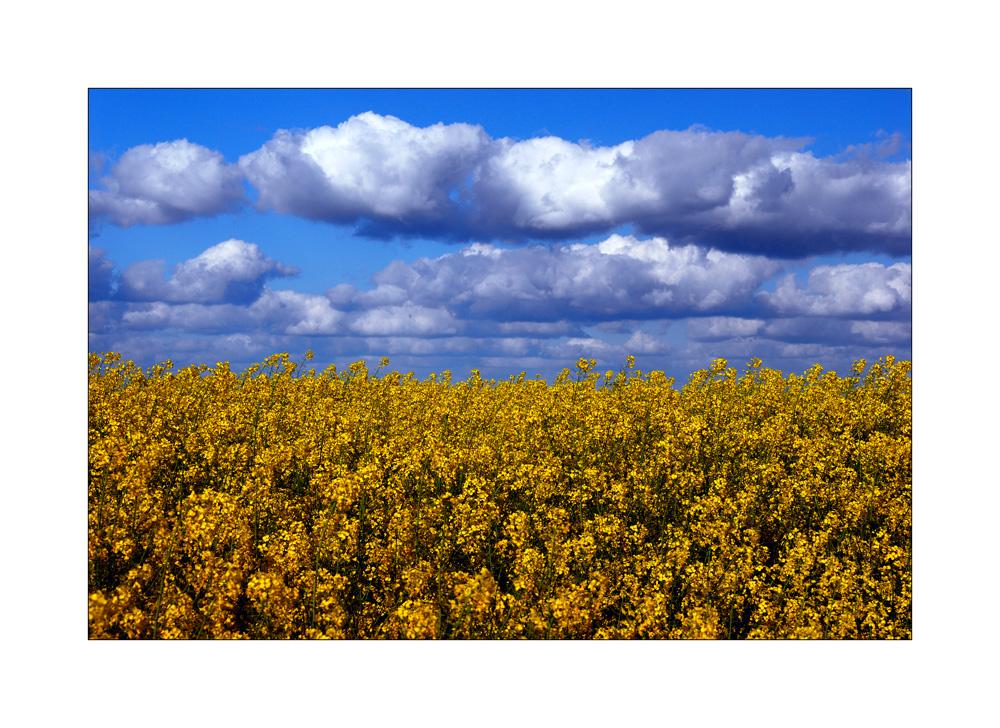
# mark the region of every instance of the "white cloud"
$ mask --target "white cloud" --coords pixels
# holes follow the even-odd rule
[[[467,124],[436,124],[420,129],[396,118],[367,112],[350,118],[335,128],[326,126],[299,133],[281,130],[263,148],[240,158],[239,164],[260,194],[258,207],[309,218],[343,222],[365,217],[403,221],[412,218],[417,221],[436,220],[448,215],[453,206],[448,194],[460,186],[481,158],[490,140],[480,127]]]
[[[641,232],[714,245],[726,250],[754,251],[792,257],[841,249],[884,249],[895,253],[908,251],[910,231],[910,164],[821,158],[793,150],[799,143],[737,133],[691,129],[684,131],[658,131],[642,139],[613,147],[589,148],[551,137],[503,145],[477,175],[474,191],[488,230],[546,235],[589,229],[608,229],[624,223],[633,223]]]
[[[779,152],[764,162],[734,176],[734,193],[726,206],[708,215],[695,216],[684,224],[685,230],[711,243],[743,234],[748,246],[787,255],[838,250],[881,250],[895,255],[910,252],[911,166],[909,162],[889,163],[856,158],[843,161],[832,158],[816,159],[811,153]]]
[[[235,209],[244,196],[242,185],[243,175],[238,166],[226,163],[221,154],[181,138],[175,141],[129,148],[111,169],[111,174],[101,179],[104,190],[89,190],[89,213],[93,221],[105,217],[119,226],[127,227],[137,223],[155,225],[175,223],[199,216],[212,216]]]
[[[897,263],[887,267],[879,263],[863,263],[832,266],[818,266],[810,271],[805,288],[799,288],[793,275],[786,276],[780,280],[774,292],[762,291],[757,299],[767,308],[785,316],[807,315],[812,316],[909,316],[911,301],[911,266],[907,263]]]
[[[485,212],[488,226],[538,232],[571,230],[591,226],[606,227],[616,221],[614,193],[627,184],[626,175],[618,162],[632,153],[633,142],[609,148],[589,148],[554,137],[544,137],[515,143],[505,138],[496,151],[475,174],[474,191]]]
[[[432,235],[449,241],[563,239],[586,232],[598,233],[631,223],[641,233],[738,252],[753,251],[786,258],[839,250],[868,250],[905,254],[910,248],[910,162],[892,163],[870,157],[818,158],[803,149],[805,141],[693,128],[681,131],[664,130],[610,147],[595,147],[550,136],[525,140],[491,139],[481,127],[460,123],[417,128],[398,118],[367,112],[339,124],[300,132],[280,131],[260,149],[240,158],[240,166],[260,194],[259,207],[315,220],[360,225],[363,235]]]
[[[356,297],[358,301],[396,300],[402,297],[426,307],[448,307],[464,318],[503,321],[611,321],[619,319],[664,318],[695,312],[723,311],[748,307],[761,284],[781,270],[781,265],[764,258],[707,251],[694,246],[672,246],[662,238],[643,240],[615,235],[596,245],[579,244],[555,249],[540,247],[502,249],[482,244],[432,260],[424,258],[407,265],[397,260],[372,277],[377,288]]]
[[[430,308],[407,302],[401,305],[374,308],[361,314],[349,325],[353,332],[365,335],[433,335],[458,333],[460,328],[453,313],[443,308]]]
[[[336,308],[343,309],[351,304],[357,294],[357,288],[350,284],[342,283],[334,286],[326,290],[325,295]]]
[[[327,335],[343,332],[344,313],[334,308],[327,297],[284,290],[278,291],[265,288],[262,294],[249,308],[250,317],[259,325],[274,331],[292,335]]]
[[[287,326],[284,333],[298,335],[326,335],[340,333],[340,324],[344,317],[343,313],[331,307],[330,303],[324,298],[320,296],[307,296],[299,293],[301,318],[295,325]]]
[[[170,279],[164,280],[164,264],[162,260],[143,261],[132,264],[122,274],[118,296],[126,300],[210,303],[225,302],[249,304],[258,298],[267,279],[296,275],[299,270],[264,256],[255,244],[231,239],[211,247],[196,257],[177,265]]]
[[[352,296],[353,301],[364,307],[373,307],[403,304],[408,300],[407,290],[400,286],[392,284],[387,284],[379,286],[372,290],[359,292]]]

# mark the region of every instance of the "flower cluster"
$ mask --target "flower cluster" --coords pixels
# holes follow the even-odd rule
[[[535,379],[484,380],[477,371],[457,383],[448,371],[419,382],[412,374],[369,372],[363,362],[317,374],[279,354],[239,374],[223,363],[174,371],[171,362],[145,370],[111,353],[89,355],[89,633],[92,638],[905,638],[911,637],[911,382],[908,363],[886,357],[870,367],[860,360],[846,378],[817,367],[788,377],[753,359],[741,373],[720,359],[678,388],[660,372],[641,373],[630,358],[620,371],[601,373],[585,358],[551,384]]]

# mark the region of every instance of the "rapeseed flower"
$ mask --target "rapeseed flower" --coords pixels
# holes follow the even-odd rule
[[[910,638],[912,605],[910,364],[885,357],[871,367],[859,360],[845,379],[817,367],[786,377],[753,358],[742,375],[720,358],[678,390],[661,372],[642,373],[631,356],[618,374],[595,372],[595,360],[580,359],[551,385],[522,376],[498,383],[473,370],[466,381],[453,381],[451,371],[420,381],[390,370],[384,357],[373,374],[363,362],[317,374],[277,354],[239,374],[223,363],[174,371],[171,361],[144,371],[113,353],[88,356],[88,625],[91,638]]]

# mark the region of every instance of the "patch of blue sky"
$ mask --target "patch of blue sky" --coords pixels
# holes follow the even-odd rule
[[[663,129],[682,130],[697,125],[716,130],[811,140],[808,148],[816,157],[844,153],[849,147],[879,141],[881,134],[901,133],[903,142],[909,144],[912,124],[910,89],[325,89],[91,89],[89,93],[89,149],[116,155],[136,145],[169,141],[182,137],[222,153],[230,162],[260,147],[280,129],[310,129],[326,125],[335,126],[363,111],[395,116],[417,127],[461,122],[481,125],[489,136],[523,139],[552,135],[574,142],[586,140],[593,146],[613,146]],[[907,147],[896,153],[898,159],[908,158]]]

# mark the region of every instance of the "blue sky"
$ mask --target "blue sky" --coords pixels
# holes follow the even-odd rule
[[[800,372],[815,363],[843,372],[856,358],[911,357],[910,192],[911,95],[909,90],[418,90],[89,90],[89,349],[118,351],[146,367],[169,358],[179,365],[228,361],[241,368],[282,350],[297,358],[312,348],[317,369],[388,356],[391,368],[423,377],[433,371],[552,377],[582,356],[617,370],[632,353],[643,370],[662,370],[679,381],[721,356],[740,368],[753,356],[785,372]]]

